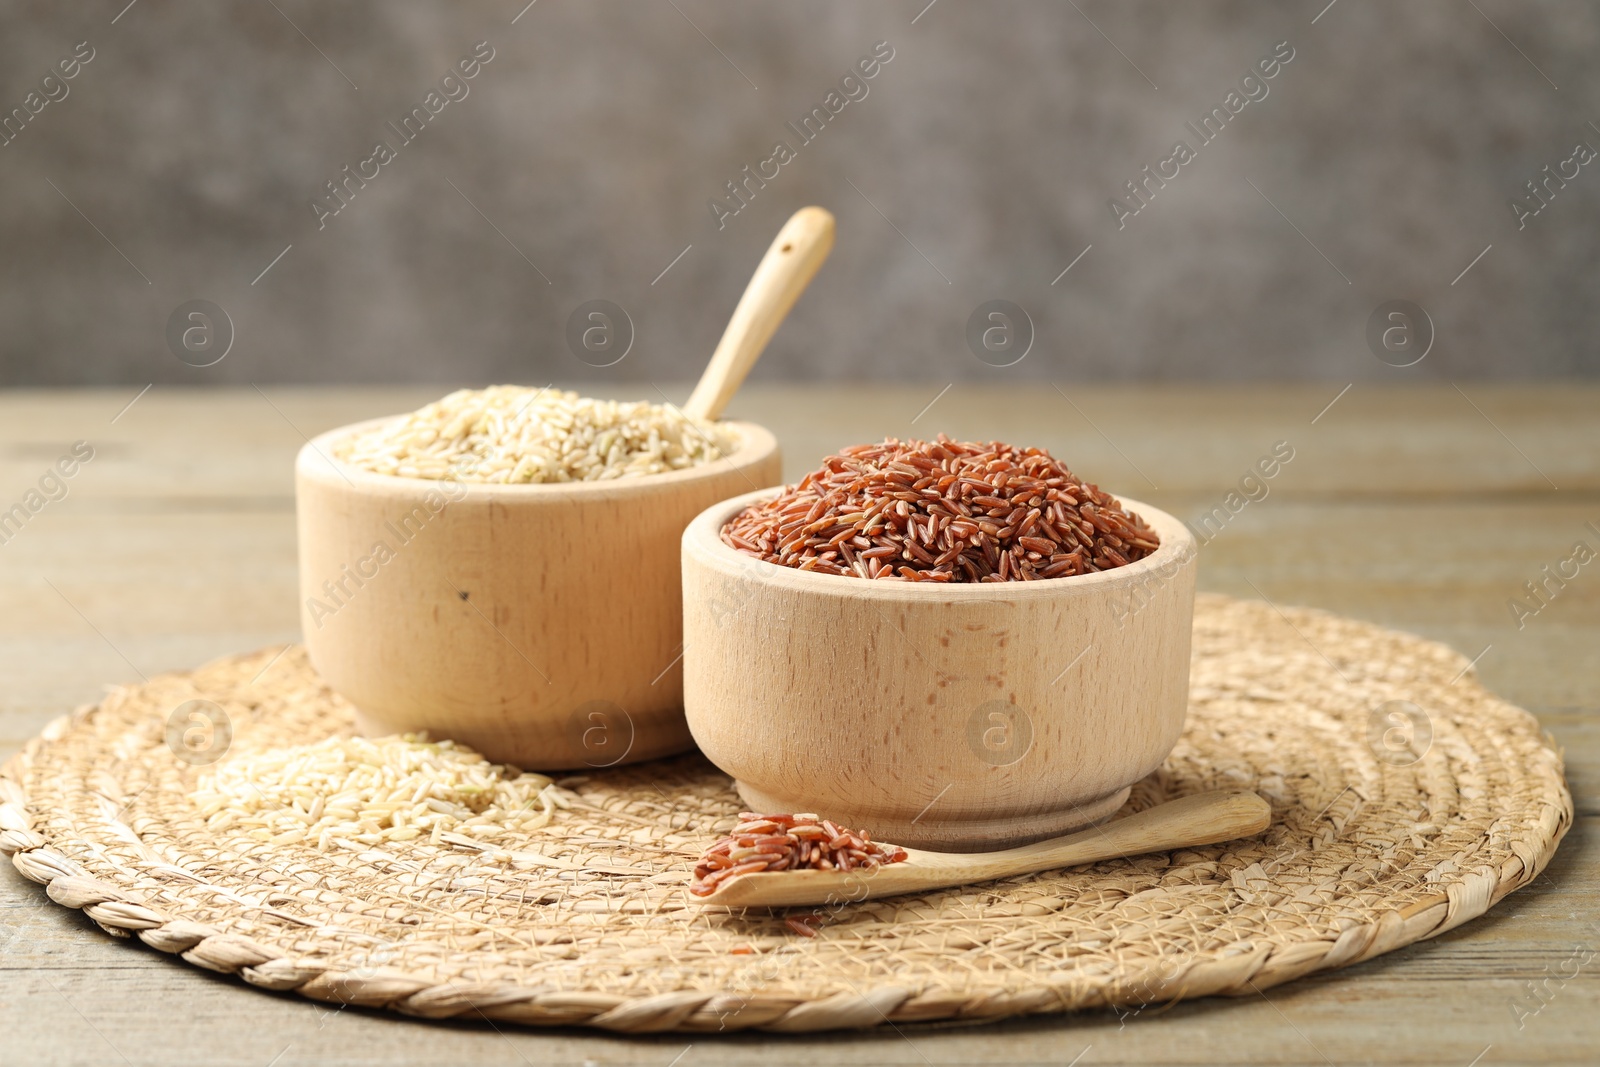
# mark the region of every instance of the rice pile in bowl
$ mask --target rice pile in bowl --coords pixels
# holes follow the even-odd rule
[[[482,483],[521,484],[611,480],[682,470],[720,459],[737,451],[738,442],[724,426],[687,416],[673,405],[593,399],[568,391],[501,385],[479,390],[459,390],[423,408],[347,438],[334,449],[339,459],[374,473],[421,479]]]
[[[961,583],[1041,580],[1111,570],[1143,558],[1159,547],[1159,537],[1143,518],[1094,484],[1085,482],[1047,451],[995,442],[960,442],[941,435],[934,441],[894,439],[846,448],[770,500],[745,508],[720,530],[721,541],[742,553],[795,569],[877,580]]]

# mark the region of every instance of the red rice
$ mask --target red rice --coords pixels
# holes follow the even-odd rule
[[[874,579],[953,582],[990,582],[1046,579],[1114,569],[1144,557],[1159,546],[1158,534],[1111,495],[1082,480],[1043,449],[951,441],[942,434],[935,442],[889,440],[846,448],[772,500],[743,510],[724,526],[720,538],[730,547],[773,563],[804,570]]]
[[[781,814],[767,815],[745,812],[733,833],[709,847],[696,866],[690,892],[700,896],[710,895],[722,882],[746,873],[805,869],[850,871],[903,861],[908,856],[904,849],[872,842],[868,833],[845,829],[814,814]]]

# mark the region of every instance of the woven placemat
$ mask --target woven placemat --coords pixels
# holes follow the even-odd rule
[[[1250,787],[1272,801],[1275,823],[1260,838],[832,909],[807,938],[775,914],[698,908],[683,890],[694,857],[741,809],[727,778],[697,756],[602,772],[570,785],[581,801],[507,853],[419,842],[319,850],[208,830],[188,798],[199,771],[169,751],[163,736],[171,710],[196,697],[220,703],[234,724],[230,757],[351,731],[351,709],[322,684],[299,649],[261,651],[122,690],[51,725],[0,772],[0,847],[59,904],[81,909],[103,928],[266,988],[425,1016],[593,1026],[618,1031],[818,1030],[1157,1003],[1209,994],[1246,994],[1316,971],[1353,963],[1455,927],[1538,875],[1573,818],[1559,754],[1529,714],[1487,694],[1461,656],[1441,645],[1323,613],[1204,595],[1197,606],[1188,730],[1163,768],[1135,788],[1129,810],[1205,789]]]

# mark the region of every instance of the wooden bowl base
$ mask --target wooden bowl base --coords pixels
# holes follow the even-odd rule
[[[887,820],[878,816],[856,816],[844,809],[814,812],[843,826],[869,832],[873,840],[922,849],[956,852],[982,852],[1011,848],[1063,835],[1108,819],[1124,806],[1132,787],[1124,787],[1108,795],[1061,811],[1039,812],[988,819],[939,819],[931,811],[910,821]],[[760,813],[792,813],[813,811],[806,803],[769,796],[737,780],[736,789],[749,810]]]
[[[492,724],[454,725],[443,715],[432,721],[409,720],[401,722],[364,712],[358,707],[353,714],[357,731],[364,738],[425,731],[432,740],[450,739],[469,747],[492,762],[512,765],[521,770],[538,772],[599,770],[683,754],[695,746],[682,715],[672,712],[630,717],[616,723],[605,722],[589,729],[569,728],[572,739],[558,731],[546,735],[521,727],[497,727]]]

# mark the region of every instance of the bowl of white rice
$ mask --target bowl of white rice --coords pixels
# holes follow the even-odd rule
[[[716,502],[780,482],[780,456],[772,433],[751,423],[695,420],[671,405],[594,399],[559,390],[500,386],[455,392],[414,412],[335,429],[308,442],[296,460],[296,486],[302,625],[311,659],[330,686],[354,705],[360,730],[369,736],[421,732],[467,744],[493,761],[540,770],[610,766],[673,754],[693,745],[682,711],[682,618],[679,540],[693,516]]]

